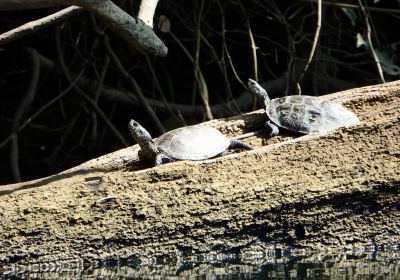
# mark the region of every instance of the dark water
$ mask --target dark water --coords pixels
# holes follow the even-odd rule
[[[98,267],[89,267],[85,268],[74,265],[53,268],[49,271],[42,271],[36,267],[32,269],[36,271],[11,271],[0,273],[0,278],[9,279],[222,279],[344,279],[400,279],[400,250],[346,252],[342,254],[309,254],[305,255],[285,253],[275,251],[259,256],[246,257],[241,259],[237,257],[216,255],[178,263],[160,264],[125,264],[112,263],[104,264]]]

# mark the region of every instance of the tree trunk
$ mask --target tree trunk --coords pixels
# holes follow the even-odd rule
[[[355,89],[322,97],[340,102],[356,113],[362,121],[359,125],[343,128],[321,135],[295,136],[280,136],[268,139],[263,135],[245,140],[257,148],[248,152],[236,153],[223,157],[197,162],[182,161],[151,168],[139,164],[137,155],[138,147],[134,146],[90,161],[60,174],[39,180],[0,187],[0,264],[4,267],[32,262],[63,260],[76,260],[81,263],[98,259],[125,258],[144,261],[160,257],[170,260],[183,258],[193,254],[230,253],[257,253],[273,246],[292,246],[307,249],[333,249],[363,245],[382,245],[399,244],[400,237],[400,81],[380,85]],[[214,120],[203,124],[216,127],[229,136],[237,135],[261,127],[266,118],[264,110],[227,119]]]

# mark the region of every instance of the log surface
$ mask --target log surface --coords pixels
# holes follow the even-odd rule
[[[372,245],[398,245],[400,237],[400,81],[385,84],[350,90],[321,97],[341,102],[357,114],[362,121],[359,125],[343,128],[321,135],[294,136],[286,135],[267,139],[265,135],[244,140],[256,147],[253,151],[236,153],[223,157],[197,162],[181,161],[150,168],[138,162],[136,145],[90,161],[60,174],[33,181],[0,187],[0,267],[31,262],[63,260],[89,261],[113,258],[131,258],[144,261],[155,258],[174,260],[190,255],[219,252],[241,254],[260,252],[272,246],[293,246],[300,248],[317,250]],[[204,124],[219,128],[226,135],[233,136],[261,127],[266,117],[262,110],[228,119],[214,120]]]

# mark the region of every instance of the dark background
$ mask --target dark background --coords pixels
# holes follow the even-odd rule
[[[99,20],[91,18],[87,11],[60,23],[23,37],[0,47],[0,184],[12,183],[18,180],[9,158],[13,157],[20,171],[20,180],[27,180],[54,174],[98,156],[123,148],[125,144],[109,129],[87,98],[93,101],[129,145],[134,144],[127,128],[128,119],[134,118],[149,130],[155,138],[161,133],[140,102],[127,102],[125,98],[102,94],[96,99],[96,88],[99,83],[108,89],[114,89],[125,95],[137,96],[137,92],[112,62],[107,63],[108,54],[103,42],[104,36],[96,32],[96,27],[103,31],[116,55],[148,100],[161,101],[161,105],[152,107],[166,130],[207,120],[199,89],[207,87],[210,106],[223,105],[232,100],[241,100],[233,106],[221,106],[213,112],[214,117],[226,117],[253,110],[253,98],[240,81],[245,82],[249,78],[258,78],[273,97],[297,93],[296,85],[307,61],[315,34],[317,18],[317,5],[312,1],[284,1],[280,0],[244,1],[160,0],[156,13],[154,30],[170,49],[166,58],[144,55],[127,46],[126,42],[112,32]],[[366,19],[358,7],[359,1],[325,2],[322,9],[322,23],[318,43],[313,60],[300,82],[302,94],[319,95],[382,82],[367,39]],[[366,8],[371,31],[372,46],[381,61],[385,82],[399,79],[400,9],[398,1],[376,1],[361,1]],[[57,8],[0,12],[0,30],[2,34],[27,22],[55,13]],[[25,109],[23,102],[27,95],[33,75],[32,60],[27,47],[56,64],[54,69],[40,68],[38,85],[31,103]],[[81,93],[73,88],[44,110],[45,105],[72,85],[59,66],[61,55],[70,73],[80,73],[91,83],[79,85]],[[17,110],[22,111],[18,127],[27,122],[24,128],[18,129],[16,145],[12,157],[10,136],[16,123]],[[131,1],[113,1],[132,15],[137,13],[137,3]],[[163,32],[157,27],[161,14],[170,20],[170,32]],[[256,70],[251,46],[250,33],[256,45],[257,66]],[[204,78],[203,87],[195,78],[195,73],[201,73]],[[199,52],[197,72],[193,62],[197,48]],[[342,4],[350,4],[351,8],[343,8]],[[107,70],[102,78],[102,68]],[[184,110],[179,105],[187,105]]]

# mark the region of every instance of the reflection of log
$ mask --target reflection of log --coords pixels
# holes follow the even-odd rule
[[[214,255],[203,258],[194,258],[190,260],[186,260],[184,266],[178,263],[150,263],[139,265],[131,262],[121,266],[103,266],[86,268],[82,266],[75,267],[70,265],[66,267],[60,267],[53,269],[47,269],[39,268],[33,271],[21,266],[7,275],[10,279],[14,275],[21,279],[60,279],[68,275],[68,279],[80,279],[89,274],[92,279],[204,279],[254,279],[291,279],[321,279],[321,275],[326,279],[398,279],[400,268],[400,256],[397,250],[373,251],[366,251],[365,249],[358,252],[323,252],[308,254],[298,254],[277,252],[273,250],[268,251],[263,257],[259,255],[248,258],[242,256],[232,259],[232,255],[226,256],[222,254]]]
[[[0,187],[0,264],[61,258],[93,259],[114,257],[147,259],[159,256],[174,258],[201,252],[254,252],[271,245],[291,245],[312,248],[333,248],[372,244],[394,244],[400,242],[400,149],[400,81],[387,84],[356,89],[323,97],[342,101],[362,119],[361,125],[341,129],[322,135],[314,135],[295,138],[280,137],[267,141],[260,138],[247,139],[256,146],[265,143],[276,142],[252,151],[200,162],[177,162],[154,168],[137,171],[136,146],[110,154],[54,176],[35,181]],[[239,133],[245,124],[260,124],[265,115],[257,112],[225,120],[216,120],[208,123],[231,135]]]

